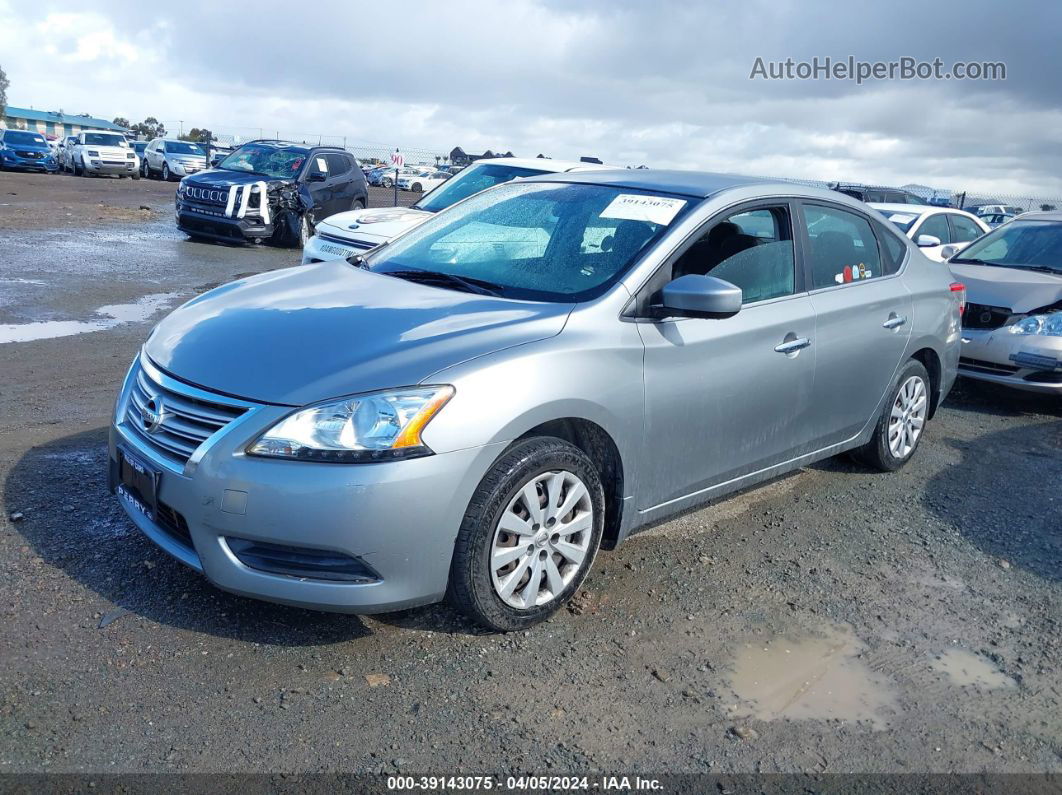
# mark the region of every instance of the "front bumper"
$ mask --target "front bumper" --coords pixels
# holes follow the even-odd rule
[[[345,260],[354,255],[363,253],[375,247],[375,243],[364,241],[358,241],[336,237],[318,232],[309,239],[303,249],[301,262],[305,265],[324,261],[339,260]]]
[[[11,151],[2,151],[0,155],[4,169],[14,169],[47,172],[51,173],[58,171],[58,163],[54,156],[47,156],[43,158],[29,158],[18,155]]]
[[[227,242],[243,243],[260,239],[270,239],[275,231],[275,225],[271,223],[264,223],[260,215],[249,213],[242,218],[225,215],[224,207],[213,205],[203,205],[177,199],[175,207],[176,223],[179,229],[189,234],[205,237]]]
[[[445,593],[455,538],[474,490],[504,445],[473,448],[411,460],[359,465],[323,464],[259,458],[242,453],[247,444],[292,409],[278,406],[256,406],[205,441],[187,463],[180,464],[162,455],[123,419],[110,429],[110,480],[113,491],[117,481],[118,445],[161,470],[157,499],[168,511],[169,522],[153,522],[121,498],[120,502],[136,526],[162,549],[203,574],[214,585],[237,594],[285,604],[330,611],[357,613],[386,612],[438,601]],[[239,557],[240,543],[250,541],[336,554],[363,561],[375,575],[373,582],[337,582],[309,575],[277,574],[248,565]],[[127,418],[132,371],[120,395],[116,417]],[[172,516],[182,517],[181,532],[174,532]],[[179,389],[189,389],[163,375],[160,380]]]
[[[89,158],[83,158],[83,164],[84,170],[88,173],[99,175],[131,175],[135,173],[137,169],[137,160],[129,160],[121,162]]]
[[[1002,328],[993,330],[963,329],[963,339],[959,370],[959,375],[978,380],[1001,384],[1028,391],[1051,394],[1062,394],[1062,337],[1012,334]]]

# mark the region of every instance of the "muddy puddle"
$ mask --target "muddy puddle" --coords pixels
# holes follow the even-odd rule
[[[730,684],[739,701],[737,715],[768,721],[783,718],[798,720],[831,719],[865,722],[877,729],[884,729],[897,710],[894,686],[887,677],[871,669],[859,657],[865,646],[850,631],[840,628],[829,628],[819,635],[800,637],[779,637],[745,643],[738,649]]]
[[[1017,683],[1003,672],[992,662],[988,659],[965,649],[951,649],[943,653],[932,662],[931,666],[934,670],[944,673],[952,684],[960,686],[972,686],[981,689],[994,689],[1015,687]]]
[[[0,343],[24,342],[61,337],[109,329],[123,324],[144,321],[169,304],[177,297],[176,293],[147,294],[133,303],[102,306],[95,311],[92,319],[80,321],[68,320],[41,321],[32,323],[0,325]]]

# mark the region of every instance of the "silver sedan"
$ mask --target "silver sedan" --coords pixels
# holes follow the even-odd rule
[[[850,452],[871,467],[894,471],[911,459],[934,412],[953,384],[959,359],[961,285],[864,204],[832,191],[711,174],[628,170],[556,174],[510,183],[473,195],[367,255],[269,273],[228,284],[194,299],[157,325],[121,387],[111,434],[109,482],[129,515],[147,537],[222,588],[254,597],[320,609],[361,613],[389,611],[448,598],[475,620],[498,631],[521,629],[542,620],[573,595],[602,547],[609,548],[665,517],[829,456]]]

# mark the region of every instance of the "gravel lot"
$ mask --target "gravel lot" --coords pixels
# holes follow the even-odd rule
[[[884,476],[837,458],[665,524],[600,557],[584,590],[570,609],[527,634],[483,635],[442,606],[368,618],[323,614],[261,603],[222,593],[159,551],[127,521],[105,487],[106,428],[120,378],[154,320],[177,302],[237,276],[296,264],[297,251],[192,243],[172,227],[172,184],[0,173],[0,332],[27,341],[0,343],[0,657],[0,772],[223,771],[582,772],[1062,772],[1062,401],[962,383],[930,426],[916,460],[900,473]],[[389,204],[390,192],[374,191],[373,205]]]

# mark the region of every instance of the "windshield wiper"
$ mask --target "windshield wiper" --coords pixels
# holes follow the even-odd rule
[[[1012,267],[1034,271],[1048,273],[1058,275],[1062,275],[1062,271],[1048,266],[1028,264],[1021,264],[1019,265],[1012,265],[1008,267]]]
[[[413,281],[455,287],[468,292],[496,297],[501,295],[504,288],[500,285],[484,280],[435,271],[416,269],[383,271],[388,275]]]

